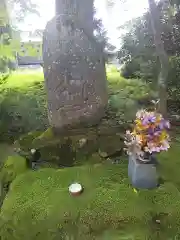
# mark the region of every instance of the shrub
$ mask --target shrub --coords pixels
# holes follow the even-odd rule
[[[117,73],[118,71],[118,67],[112,64],[108,64],[106,67],[107,72],[110,73]]]
[[[155,58],[154,58],[147,60],[148,59],[144,60],[145,59],[138,57],[140,58],[136,58],[129,62],[125,63],[125,64],[121,71],[121,75],[126,78],[140,78],[148,82],[152,82],[157,81],[158,76],[160,67],[159,64],[158,60]]]
[[[170,58],[170,68],[168,80],[168,90],[169,98],[173,100],[178,101],[180,97],[180,57],[178,57],[174,56]]]
[[[8,70],[8,59],[5,57],[0,57],[0,72],[7,72]]]
[[[155,92],[150,88],[150,84],[148,84],[140,79],[126,79],[117,75],[117,73],[108,73],[109,93],[110,97],[109,98],[109,110],[114,112],[121,123],[130,122],[134,119],[136,111],[140,108],[144,106],[149,107],[150,104],[151,106],[151,100],[156,98],[157,97],[156,92]]]
[[[126,93],[122,93],[124,92],[115,95],[112,95],[109,100],[109,104],[110,108],[116,112],[116,116],[118,117],[119,121],[119,123],[123,123],[131,121],[135,116],[135,114],[137,110],[139,107],[137,103],[137,102],[132,99],[127,99]]]
[[[139,63],[135,60],[134,60],[127,62],[121,69],[121,75],[125,78],[137,78],[137,74],[136,73],[140,71],[140,67]]]
[[[126,79],[122,77],[119,77],[115,74],[108,74],[109,91],[110,95],[113,95],[118,94],[122,96],[121,98],[128,99],[138,100],[147,99],[154,99],[156,96],[156,92],[151,89],[149,84],[145,82],[140,79]]]
[[[125,64],[121,71],[122,76],[126,78],[137,78],[137,77],[148,82],[155,82],[157,86],[158,73],[159,75],[160,68],[158,60],[155,58],[150,59],[152,60],[143,61],[140,57],[137,61],[137,59],[133,59],[132,61]],[[171,58],[170,56],[170,69],[168,79],[168,93],[169,99],[178,102],[180,97],[180,57],[176,56],[172,56]]]
[[[11,141],[18,139],[22,135],[31,131],[36,130],[43,130],[46,128],[48,121],[47,115],[46,96],[43,83],[43,74],[40,72],[20,72],[20,71],[11,75],[7,80],[7,81],[0,85],[0,139],[4,141],[12,140]]]

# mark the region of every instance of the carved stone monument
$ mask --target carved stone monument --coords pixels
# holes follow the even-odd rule
[[[107,95],[106,77],[105,70],[105,65],[102,48],[96,41],[93,35],[93,0],[56,0],[56,15],[52,20],[47,23],[43,38],[43,52],[44,70],[48,99],[48,111],[49,121],[52,127],[60,129],[68,125],[75,125],[81,122],[90,124],[93,123],[97,123],[102,117],[108,100]]]

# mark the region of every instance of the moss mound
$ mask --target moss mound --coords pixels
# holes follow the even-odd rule
[[[29,239],[45,240],[64,239],[104,239],[112,231],[116,237],[120,232],[125,238],[130,237],[134,239],[165,239],[173,237],[179,233],[180,215],[180,202],[179,200],[180,194],[176,187],[170,183],[166,183],[158,189],[151,191],[141,191],[137,194],[134,193],[127,180],[127,163],[122,163],[119,167],[112,165],[100,165],[70,168],[58,170],[52,169],[45,169],[35,172],[29,172],[16,178],[11,185],[10,190],[2,206],[0,217],[0,236],[2,240]],[[82,195],[78,197],[71,197],[68,191],[68,186],[75,181],[80,182],[84,187],[84,191]],[[156,219],[161,223],[157,224]]]
[[[49,127],[45,132],[41,132],[35,131],[23,136],[17,141],[15,142],[14,147],[18,150],[20,155],[25,157],[31,161],[32,159],[31,149],[36,149],[40,152],[41,158],[44,161],[55,164],[56,166],[63,167],[67,167],[86,163],[87,161],[92,160],[93,156],[96,155],[96,159],[97,161],[97,156],[100,152],[106,155],[106,156],[115,152],[123,148],[123,143],[122,138],[119,134],[122,132],[118,125],[116,126],[112,126],[107,121],[101,125],[87,128],[69,129],[66,131],[58,133]],[[99,162],[102,162],[102,158],[99,156]]]
[[[4,163],[3,167],[1,171],[1,175],[4,183],[10,183],[20,174],[21,174],[28,170],[27,169],[26,159],[20,156],[16,155],[12,156],[9,156],[5,162]]]

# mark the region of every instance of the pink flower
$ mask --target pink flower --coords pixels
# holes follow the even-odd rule
[[[155,147],[155,152],[160,152],[161,151],[160,147]]]
[[[162,146],[160,147],[161,151],[167,151],[169,149],[166,147]]]

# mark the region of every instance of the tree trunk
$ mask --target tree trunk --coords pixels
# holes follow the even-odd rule
[[[148,0],[149,4],[149,8],[151,16],[151,22],[154,35],[154,41],[156,48],[157,55],[158,55],[161,67],[161,68],[158,80],[159,97],[160,99],[159,110],[165,117],[167,114],[167,83],[169,68],[169,62],[168,57],[165,51],[163,42],[161,38],[161,26],[159,13],[155,2],[154,0]]]
[[[55,3],[55,8],[56,16],[65,14],[70,16],[72,15],[78,17],[79,20],[82,20],[83,23],[85,18],[86,20],[86,27],[88,27],[88,31],[92,31],[92,33],[94,28],[93,25],[93,17],[94,13],[93,12],[94,0],[63,0],[65,1],[60,0],[56,0]]]

